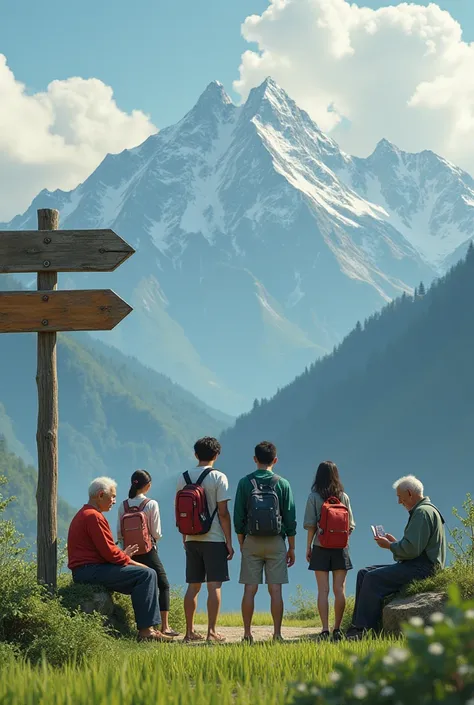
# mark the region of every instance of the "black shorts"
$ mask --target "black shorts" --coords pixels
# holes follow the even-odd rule
[[[216,582],[224,582],[229,581],[228,553],[226,544],[223,542],[214,542],[186,541],[185,545],[186,555],[186,583],[193,583]]]
[[[341,549],[325,548],[317,546],[313,546],[311,558],[309,565],[309,570],[314,571],[329,572],[341,570],[349,570],[353,568],[350,558],[348,548]]]

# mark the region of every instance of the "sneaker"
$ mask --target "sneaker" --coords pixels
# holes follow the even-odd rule
[[[328,630],[324,630],[318,634],[317,639],[319,641],[328,641],[330,638],[330,633]]]
[[[358,641],[362,640],[365,634],[365,630],[356,628],[351,628],[346,634],[346,639],[349,641]]]
[[[332,641],[337,642],[342,641],[344,638],[344,633],[340,630],[342,629],[334,629],[333,632],[332,637]]]

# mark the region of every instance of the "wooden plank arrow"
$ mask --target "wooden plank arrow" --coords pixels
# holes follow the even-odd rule
[[[43,332],[101,330],[111,330],[133,310],[130,306],[111,290],[77,290],[69,291],[56,290],[52,291],[34,291],[0,292],[0,333]]]
[[[0,231],[0,273],[22,273],[48,271],[64,272],[113,271],[136,251],[111,229],[104,230]]]

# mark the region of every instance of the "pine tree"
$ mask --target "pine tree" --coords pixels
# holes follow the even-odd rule
[[[418,297],[424,297],[426,294],[426,290],[424,285],[423,282],[421,282],[418,289]]]

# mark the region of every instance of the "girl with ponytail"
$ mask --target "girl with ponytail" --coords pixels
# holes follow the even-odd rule
[[[159,603],[162,621],[161,626],[161,634],[165,637],[174,637],[180,634],[169,627],[170,588],[166,573],[157,550],[157,544],[162,537],[160,513],[158,502],[152,499],[148,499],[146,495],[150,491],[152,480],[151,475],[145,470],[136,470],[131,477],[131,484],[127,499],[119,505],[117,532],[119,543],[123,545],[122,526],[122,518],[128,509],[142,506],[141,510],[145,517],[149,535],[154,543],[150,551],[134,556],[135,561],[155,570],[157,577],[159,593]]]

